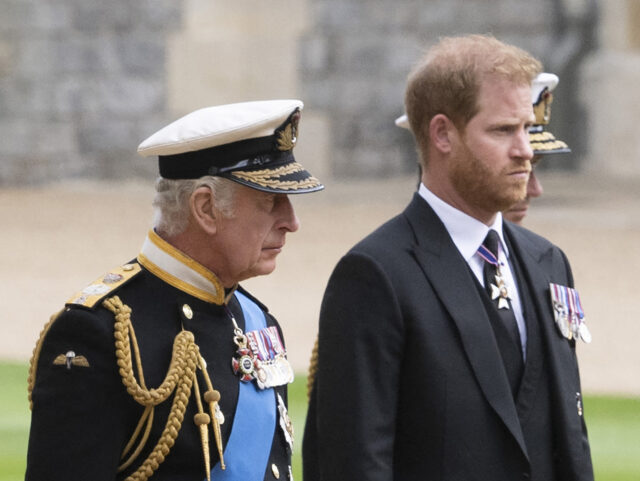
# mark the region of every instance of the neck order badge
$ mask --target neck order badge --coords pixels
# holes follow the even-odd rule
[[[498,309],[510,309],[510,297],[508,288],[501,273],[500,264],[498,260],[498,252],[499,236],[495,230],[490,230],[486,237],[484,242],[477,250],[478,255],[486,262],[483,270],[485,277],[485,288],[488,290],[492,300],[497,300]],[[495,283],[491,281],[495,278]]]

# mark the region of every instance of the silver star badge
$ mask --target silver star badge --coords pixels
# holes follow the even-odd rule
[[[492,300],[498,299],[498,309],[509,309],[509,302],[510,298],[509,294],[508,289],[502,277],[496,274],[495,279],[495,284],[491,283],[491,296]]]

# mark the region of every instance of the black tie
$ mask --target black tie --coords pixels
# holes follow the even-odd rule
[[[497,331],[496,336],[514,395],[516,394],[522,372],[524,367],[520,336],[517,323],[510,300],[507,296],[507,289],[503,282],[499,266],[493,264],[485,259],[483,270],[485,288],[502,322],[502,326],[494,326],[494,330],[505,331],[510,342],[500,341],[506,337]],[[489,250],[497,261],[498,255],[499,235],[493,228],[487,235],[483,243],[484,247]]]

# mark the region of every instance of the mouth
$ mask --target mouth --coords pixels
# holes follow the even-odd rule
[[[275,252],[281,252],[284,246],[284,243],[279,245],[267,246],[263,247],[262,251]]]
[[[509,173],[508,175],[517,179],[521,179],[528,180],[529,176],[530,176],[531,170],[527,169],[521,169]]]

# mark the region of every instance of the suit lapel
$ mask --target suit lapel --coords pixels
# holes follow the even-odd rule
[[[466,352],[479,385],[487,400],[517,441],[523,453],[528,456],[514,401],[510,389],[504,367],[492,330],[488,316],[474,284],[473,275],[448,234],[444,226],[427,202],[417,195],[404,212],[416,234],[416,244],[413,254],[456,325],[462,340],[463,347]],[[502,376],[494,375],[503,372]]]
[[[553,247],[548,244],[544,245],[535,242],[535,238],[525,235],[518,229],[511,225],[505,224],[505,233],[511,241],[510,245],[524,266],[523,273],[527,278],[532,290],[534,304],[539,316],[542,335],[548,348],[549,365],[552,382],[552,392],[557,393],[555,397],[555,407],[557,418],[556,424],[563,448],[567,450],[563,455],[565,467],[569,465],[574,472],[583,472],[584,448],[581,443],[583,436],[581,419],[577,414],[576,395],[580,390],[579,381],[575,370],[576,360],[567,340],[560,335],[555,323],[550,297],[549,283],[570,284],[566,271],[554,273],[553,256]],[[564,269],[564,265],[557,267]]]
[[[523,235],[512,226],[505,223],[505,233],[509,241],[510,248],[522,263],[523,267],[522,274],[526,279],[532,291],[532,299],[540,319],[541,331],[549,347],[551,367],[555,377],[567,367],[573,365],[572,355],[570,349],[566,349],[566,340],[561,337],[556,327],[551,303],[549,287],[550,282],[567,283],[564,279],[560,280],[550,278],[553,272],[552,253],[552,245],[542,245],[537,243],[530,237]]]

